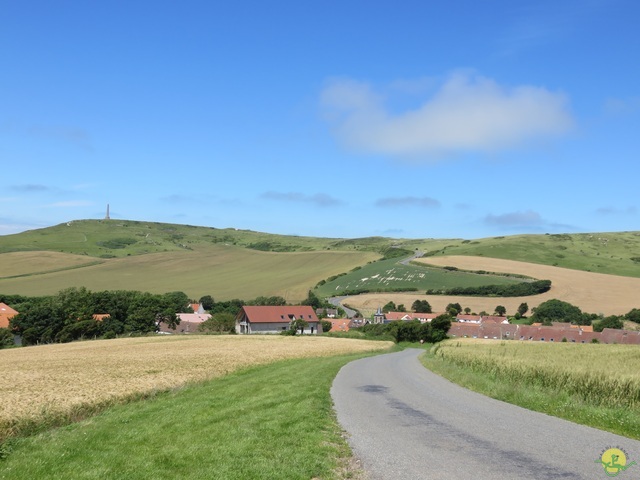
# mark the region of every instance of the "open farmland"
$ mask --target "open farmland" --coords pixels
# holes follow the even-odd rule
[[[192,298],[198,298],[204,295],[213,295],[216,300],[228,300],[234,298],[251,299],[260,296],[280,295],[292,303],[306,298],[308,290],[321,280],[329,276],[379,258],[375,252],[347,251],[315,251],[282,253],[262,251],[221,244],[195,246],[190,250],[175,251],[108,259],[100,259],[63,253],[41,252],[16,252],[0,254],[0,293],[33,296],[55,294],[62,288],[83,286],[93,291],[110,290],[136,290],[158,293],[173,291],[182,291]],[[13,278],[7,278],[6,271]],[[47,259],[41,263],[40,258]]]
[[[580,307],[584,312],[608,315],[622,315],[634,308],[640,308],[640,299],[638,295],[640,288],[640,279],[595,273],[537,264],[482,257],[457,256],[420,258],[420,262],[441,266],[452,266],[468,270],[485,270],[494,272],[511,273],[552,280],[551,290],[540,295],[521,297],[478,297],[405,294],[371,294],[350,297],[343,302],[358,309],[366,315],[374,312],[377,307],[385,304],[389,301],[409,306],[417,299],[427,299],[435,312],[444,311],[448,303],[459,303],[464,307],[469,307],[475,312],[485,311],[491,314],[497,305],[505,306],[509,315],[515,313],[520,303],[526,302],[530,309],[549,299],[557,298]]]
[[[392,343],[310,336],[296,337],[270,336],[169,336],[119,339],[48,345],[0,351],[0,358],[4,372],[0,381],[0,390],[3,401],[0,410],[0,440],[42,422],[65,423],[66,420],[120,401],[144,396],[190,383],[221,376],[248,366],[271,363],[282,359],[327,356],[389,349]]]

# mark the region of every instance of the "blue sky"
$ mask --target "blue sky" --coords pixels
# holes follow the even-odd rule
[[[525,233],[593,232],[639,230],[640,76],[640,3],[634,0],[425,1],[223,2],[27,0],[0,4],[0,161],[2,177],[0,196],[0,234],[4,235],[78,219],[102,218],[109,203],[112,218],[247,229],[272,233],[333,237],[474,238]]]

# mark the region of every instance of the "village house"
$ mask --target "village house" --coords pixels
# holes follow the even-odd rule
[[[301,333],[306,334],[318,334],[322,333],[322,329],[321,324],[312,307],[308,306],[243,306],[241,310],[236,317],[236,333],[241,334],[276,334],[290,329],[294,321],[299,320],[304,320],[307,324]]]
[[[157,332],[163,334],[184,334],[197,333],[200,325],[204,322],[212,317],[209,313],[176,313],[179,323],[174,329],[164,322],[159,322],[157,325]]]
[[[334,318],[331,318],[327,321],[330,321],[332,325],[330,331],[333,332],[340,332],[338,331],[344,332],[349,331],[353,324],[351,319],[346,318],[342,318],[338,319]]]
[[[20,312],[18,312],[4,303],[0,302],[0,328],[9,328],[9,321],[15,316]]]

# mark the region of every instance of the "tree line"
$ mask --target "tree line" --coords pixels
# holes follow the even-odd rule
[[[216,302],[211,295],[202,296],[197,302],[182,292],[172,292],[161,294],[154,294],[146,292],[121,290],[92,292],[84,287],[70,287],[50,296],[30,297],[19,295],[0,295],[0,301],[11,306],[20,313],[12,318],[8,329],[0,329],[0,348],[13,345],[13,335],[20,335],[23,345],[33,345],[43,343],[62,343],[82,339],[102,338],[106,339],[124,335],[142,335],[157,332],[160,321],[175,329],[180,324],[177,313],[193,313],[190,304],[198,303],[213,316],[198,327],[201,333],[235,333],[235,316],[245,305],[282,306],[288,304],[282,296],[261,296],[249,301],[234,299]],[[308,296],[301,304],[319,308],[331,306],[310,292]],[[96,314],[108,315],[97,319]]]

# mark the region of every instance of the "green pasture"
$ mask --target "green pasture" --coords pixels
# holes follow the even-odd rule
[[[52,262],[45,265],[38,272],[38,256],[34,253],[12,253],[0,255],[0,272],[10,271],[10,278],[0,275],[0,293],[33,296],[53,294],[66,287],[85,287],[92,291],[111,290],[137,290],[158,293],[181,291],[196,299],[208,294],[221,301],[236,298],[248,300],[260,296],[282,296],[290,302],[302,301],[315,284],[328,276],[350,269],[380,257],[372,252],[350,251],[317,251],[284,253],[266,252],[222,244],[210,244],[196,247],[190,250],[174,251],[102,260],[100,264],[90,264],[97,259],[87,258],[87,266],[77,265],[78,256],[57,254],[58,263]],[[33,255],[30,261],[18,262],[16,257]]]
[[[579,270],[625,276],[640,277],[640,232],[618,232],[608,233],[520,235],[472,240],[456,240],[438,248],[429,248],[428,244],[422,246],[429,255],[461,255],[482,256],[556,266]]]
[[[520,283],[524,279],[495,275],[483,275],[459,271],[452,271],[440,268],[421,266],[412,264],[404,265],[396,259],[389,259],[375,262],[365,265],[318,286],[315,291],[318,296],[324,297],[337,295],[338,296],[348,291],[368,290],[372,292],[377,291],[390,291],[416,288],[420,293],[428,289],[443,289],[455,287],[474,287],[486,285],[502,285]]]
[[[101,414],[84,421],[29,437],[13,439],[0,448],[0,478],[40,480],[55,478],[81,480],[127,479],[132,480],[215,479],[240,480],[263,479],[326,479],[351,478],[358,472],[346,466],[350,453],[333,413],[330,389],[334,377],[343,365],[363,355],[289,360],[253,368],[218,379],[162,394],[150,399],[113,407]]]

